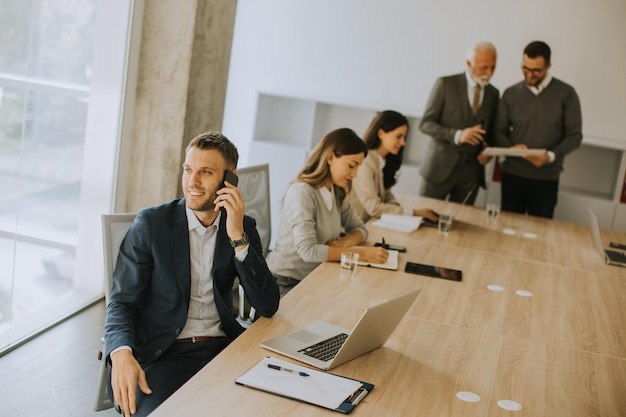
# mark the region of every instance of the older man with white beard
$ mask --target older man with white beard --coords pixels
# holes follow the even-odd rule
[[[473,204],[480,186],[485,187],[485,171],[484,166],[490,158],[481,154],[482,150],[492,143],[494,120],[499,98],[499,90],[488,83],[495,70],[497,53],[493,44],[489,42],[479,42],[470,46],[466,59],[466,69],[464,73],[438,78],[432,90],[419,129],[432,139],[429,145],[420,173],[423,179],[420,189],[420,195],[457,202],[463,202],[466,196],[472,192],[467,204]]]

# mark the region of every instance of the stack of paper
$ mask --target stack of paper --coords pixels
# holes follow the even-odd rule
[[[399,215],[391,214],[383,214],[380,219],[372,223],[373,226],[381,227],[394,230],[403,232],[410,233],[418,229],[422,221],[422,217],[416,216]]]

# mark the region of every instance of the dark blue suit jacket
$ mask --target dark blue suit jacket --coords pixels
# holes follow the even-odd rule
[[[108,304],[105,325],[105,356],[108,360],[112,350],[123,345],[130,346],[139,362],[144,366],[156,359],[172,344],[185,325],[190,301],[190,254],[188,225],[185,210],[185,200],[181,199],[140,211],[122,243],[114,272],[112,293]],[[226,231],[226,211],[221,216],[215,251],[213,270],[213,281],[214,297],[223,330],[232,340],[245,330],[237,321],[233,312],[232,292],[235,278],[239,277],[248,299],[259,314],[270,317],[277,311],[279,303],[279,289],[265,262],[255,220],[244,215],[244,229],[250,240],[249,250],[244,262],[238,262],[234,257],[234,250],[230,245]]]

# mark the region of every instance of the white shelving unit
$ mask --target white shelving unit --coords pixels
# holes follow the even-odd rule
[[[377,111],[385,109],[307,98],[302,98],[270,93],[260,93],[258,99],[254,135],[250,150],[249,164],[270,163],[272,225],[272,237],[276,237],[282,197],[290,181],[294,179],[304,164],[309,153],[324,135],[336,128],[349,127],[362,136]],[[626,168],[626,143],[585,138],[582,147],[567,157],[560,183],[559,200],[555,214],[556,219],[582,224],[588,224],[587,204],[596,212],[601,227],[626,231],[626,203],[620,203]],[[420,132],[418,127],[421,115],[413,114],[402,109],[394,109],[406,115],[409,120],[410,128],[398,183],[394,188],[394,192],[400,194],[418,194],[421,178],[419,171],[430,138]],[[493,160],[487,167],[487,191],[481,190],[475,204],[483,207],[487,201],[500,202],[500,185],[491,180],[494,167]]]

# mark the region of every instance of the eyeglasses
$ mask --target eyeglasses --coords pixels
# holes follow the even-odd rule
[[[523,73],[524,72],[528,72],[533,74],[534,75],[538,75],[542,73],[545,69],[545,67],[543,68],[529,68],[525,66],[522,66]]]

